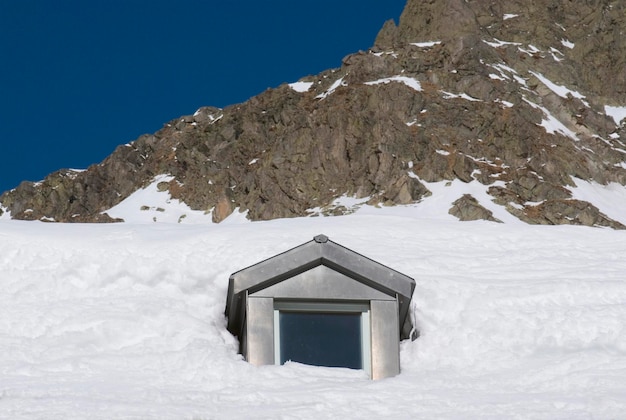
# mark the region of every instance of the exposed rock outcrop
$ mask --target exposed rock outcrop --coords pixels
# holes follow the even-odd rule
[[[409,0],[398,25],[386,21],[372,49],[345,57],[340,68],[303,78],[298,86],[282,85],[226,109],[203,108],[194,114],[171,121],[159,131],[117,148],[110,157],[82,172],[58,171],[39,183],[24,183],[0,196],[0,202],[14,218],[61,221],[113,221],[105,212],[162,173],[174,177],[162,187],[194,209],[211,211],[217,223],[238,208],[254,220],[307,215],[310,208],[324,207],[343,194],[368,199],[370,204],[404,204],[417,202],[430,193],[424,183],[456,179],[483,184],[496,203],[527,223],[596,225],[625,228],[592,206],[572,198],[573,178],[626,184],[626,129],[607,115],[605,106],[626,106],[626,10],[622,2],[603,0],[576,2],[563,0],[521,1]],[[464,220],[493,219],[491,212],[466,195],[452,205],[451,213]]]
[[[469,194],[465,194],[453,203],[448,213],[455,216],[462,221],[485,220],[497,222],[501,222],[500,220],[494,217],[492,212],[479,204],[478,200]]]

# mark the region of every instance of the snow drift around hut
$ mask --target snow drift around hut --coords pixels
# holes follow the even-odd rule
[[[0,221],[0,419],[131,419],[420,418],[520,418],[551,419],[620,418],[626,409],[626,279],[626,232],[604,229],[566,226],[552,227],[417,218],[410,208],[366,209],[349,216],[285,219],[266,222],[192,225],[171,223],[92,225],[72,225]],[[352,249],[413,277],[418,282],[411,314],[422,335],[414,342],[402,342],[400,376],[371,382],[362,371],[297,365],[253,367],[238,356],[236,339],[226,331],[224,308],[229,274],[311,239],[321,232]]]

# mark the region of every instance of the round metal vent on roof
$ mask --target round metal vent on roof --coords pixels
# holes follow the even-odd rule
[[[328,242],[329,238],[326,236],[322,234],[321,234],[314,237],[314,241],[318,243],[324,243]]]

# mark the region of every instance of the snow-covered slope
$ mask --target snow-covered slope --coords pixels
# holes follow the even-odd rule
[[[508,418],[555,419],[622,418],[626,408],[626,232],[599,228],[530,226],[521,223],[461,222],[423,217],[438,206],[437,194],[416,207],[362,208],[352,215],[221,224],[133,223],[102,225],[75,225],[0,220],[0,419],[132,419],[421,418],[453,419]],[[228,277],[233,272],[311,239],[319,233],[417,279],[413,313],[422,335],[416,341],[402,343],[400,376],[372,382],[358,371],[297,365],[253,367],[237,355],[237,342],[225,329],[224,309]],[[579,188],[592,198],[593,189],[580,182]]]

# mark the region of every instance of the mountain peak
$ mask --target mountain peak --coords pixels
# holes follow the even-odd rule
[[[483,40],[538,45],[565,52],[582,66],[582,81],[591,85],[600,93],[608,97],[619,97],[622,103],[626,100],[626,74],[623,70],[626,65],[626,45],[624,34],[626,26],[626,7],[622,2],[606,0],[593,0],[582,2],[575,2],[560,0],[543,0],[530,2],[518,0],[493,1],[459,0],[427,1],[409,0],[401,16],[398,27],[391,21],[385,23],[375,42],[376,47],[385,48],[432,40],[446,41],[452,49],[459,47],[465,37],[478,37]],[[611,84],[603,83],[610,78]]]
[[[482,219],[500,221],[503,215],[538,224],[576,224],[625,227],[576,192],[582,182],[626,184],[626,130],[619,115],[626,110],[626,54],[624,4],[606,1],[569,2],[564,0],[483,2],[461,0],[427,1],[409,0],[397,26],[390,20],[383,25],[372,50],[346,56],[340,67],[265,91],[245,102],[222,109],[206,108],[167,123],[162,129],[119,148],[103,162],[79,173],[59,171],[38,184],[26,183],[0,197],[0,202],[13,218],[64,221],[110,221],[118,219],[110,210],[135,192],[157,182],[156,189],[219,222],[238,210],[254,220],[322,214],[344,214],[355,209],[340,203],[343,196],[374,206],[425,203],[431,195],[443,194],[450,199],[450,214],[462,220]],[[453,197],[441,184],[461,186]]]
[[[462,0],[427,1],[409,0],[400,17],[399,26],[391,25],[392,21],[385,24],[375,43],[378,46],[396,46],[431,39],[437,39],[446,41],[467,34],[476,33],[478,23],[474,11],[466,1]]]

